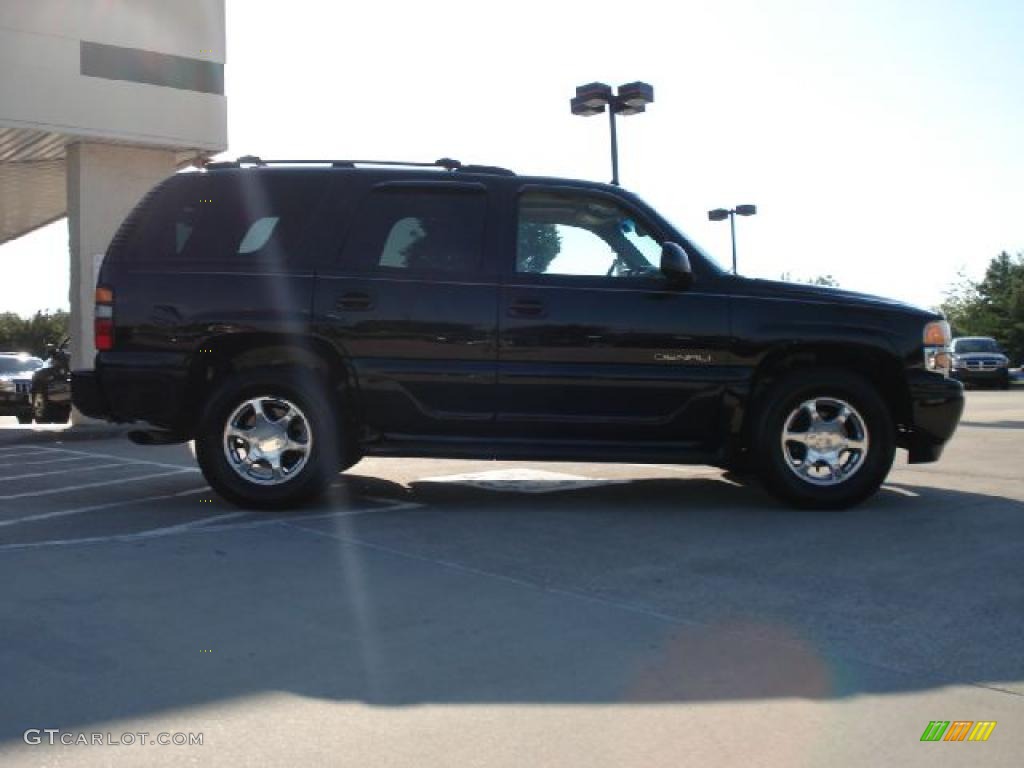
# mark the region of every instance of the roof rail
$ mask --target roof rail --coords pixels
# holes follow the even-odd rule
[[[208,170],[235,168],[246,166],[264,167],[274,165],[324,165],[336,168],[381,167],[439,168],[452,172],[459,172],[515,176],[514,172],[504,168],[482,165],[464,165],[457,160],[449,158],[443,158],[431,163],[394,161],[360,160],[275,159],[273,160],[264,160],[254,155],[239,156],[236,161],[218,161],[205,163],[202,167]]]

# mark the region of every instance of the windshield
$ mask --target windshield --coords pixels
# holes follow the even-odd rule
[[[0,357],[0,375],[20,373],[29,373],[39,369],[43,366],[43,362],[40,358],[34,357]]]
[[[954,341],[954,352],[958,354],[983,353],[997,353],[1001,352],[999,345],[994,339],[988,338],[965,338]]]

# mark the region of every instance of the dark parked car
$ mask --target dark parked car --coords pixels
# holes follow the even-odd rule
[[[952,354],[952,375],[964,383],[988,383],[1008,390],[1010,383],[1009,360],[994,338],[988,337],[958,337],[953,340],[951,348]]]
[[[15,416],[20,424],[32,423],[32,414],[29,396],[32,376],[34,372],[43,366],[43,360],[25,353],[0,352],[0,416]]]
[[[68,421],[71,412],[70,363],[68,349],[69,339],[64,339],[61,343],[50,347],[50,355],[43,367],[36,371],[32,376],[30,392],[32,415],[36,423],[64,423]]]
[[[441,161],[428,167],[338,161],[300,166],[246,158],[162,182],[130,215],[110,245],[96,287],[96,370],[73,372],[73,401],[88,416],[150,425],[137,439],[155,442],[194,440],[198,461],[209,483],[229,500],[252,506],[287,506],[320,492],[337,472],[366,456],[433,456],[501,459],[705,463],[757,472],[772,492],[794,505],[824,508],[848,507],[874,493],[889,472],[897,446],[908,450],[910,462],[935,462],[957,425],[963,405],[962,384],[949,378],[949,326],[939,315],[892,301],[833,289],[744,278],[728,273],[640,198],[616,186],[557,178],[523,177],[506,170]]]

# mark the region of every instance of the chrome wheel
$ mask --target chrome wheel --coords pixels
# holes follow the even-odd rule
[[[840,399],[823,397],[808,400],[798,405],[785,420],[781,438],[781,446],[787,467],[802,480],[817,486],[832,486],[845,482],[863,466],[869,449],[869,435],[864,419],[852,405]]]
[[[281,484],[298,474],[309,460],[313,440],[308,418],[295,404],[285,399],[271,396],[260,396],[245,401],[235,409],[227,420],[223,433],[223,449],[229,464],[235,472],[248,482],[268,486]]]

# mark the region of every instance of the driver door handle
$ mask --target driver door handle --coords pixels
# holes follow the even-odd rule
[[[523,298],[513,300],[508,307],[507,311],[507,315],[511,317],[534,318],[544,317],[547,313],[543,301],[536,299],[527,299]]]

